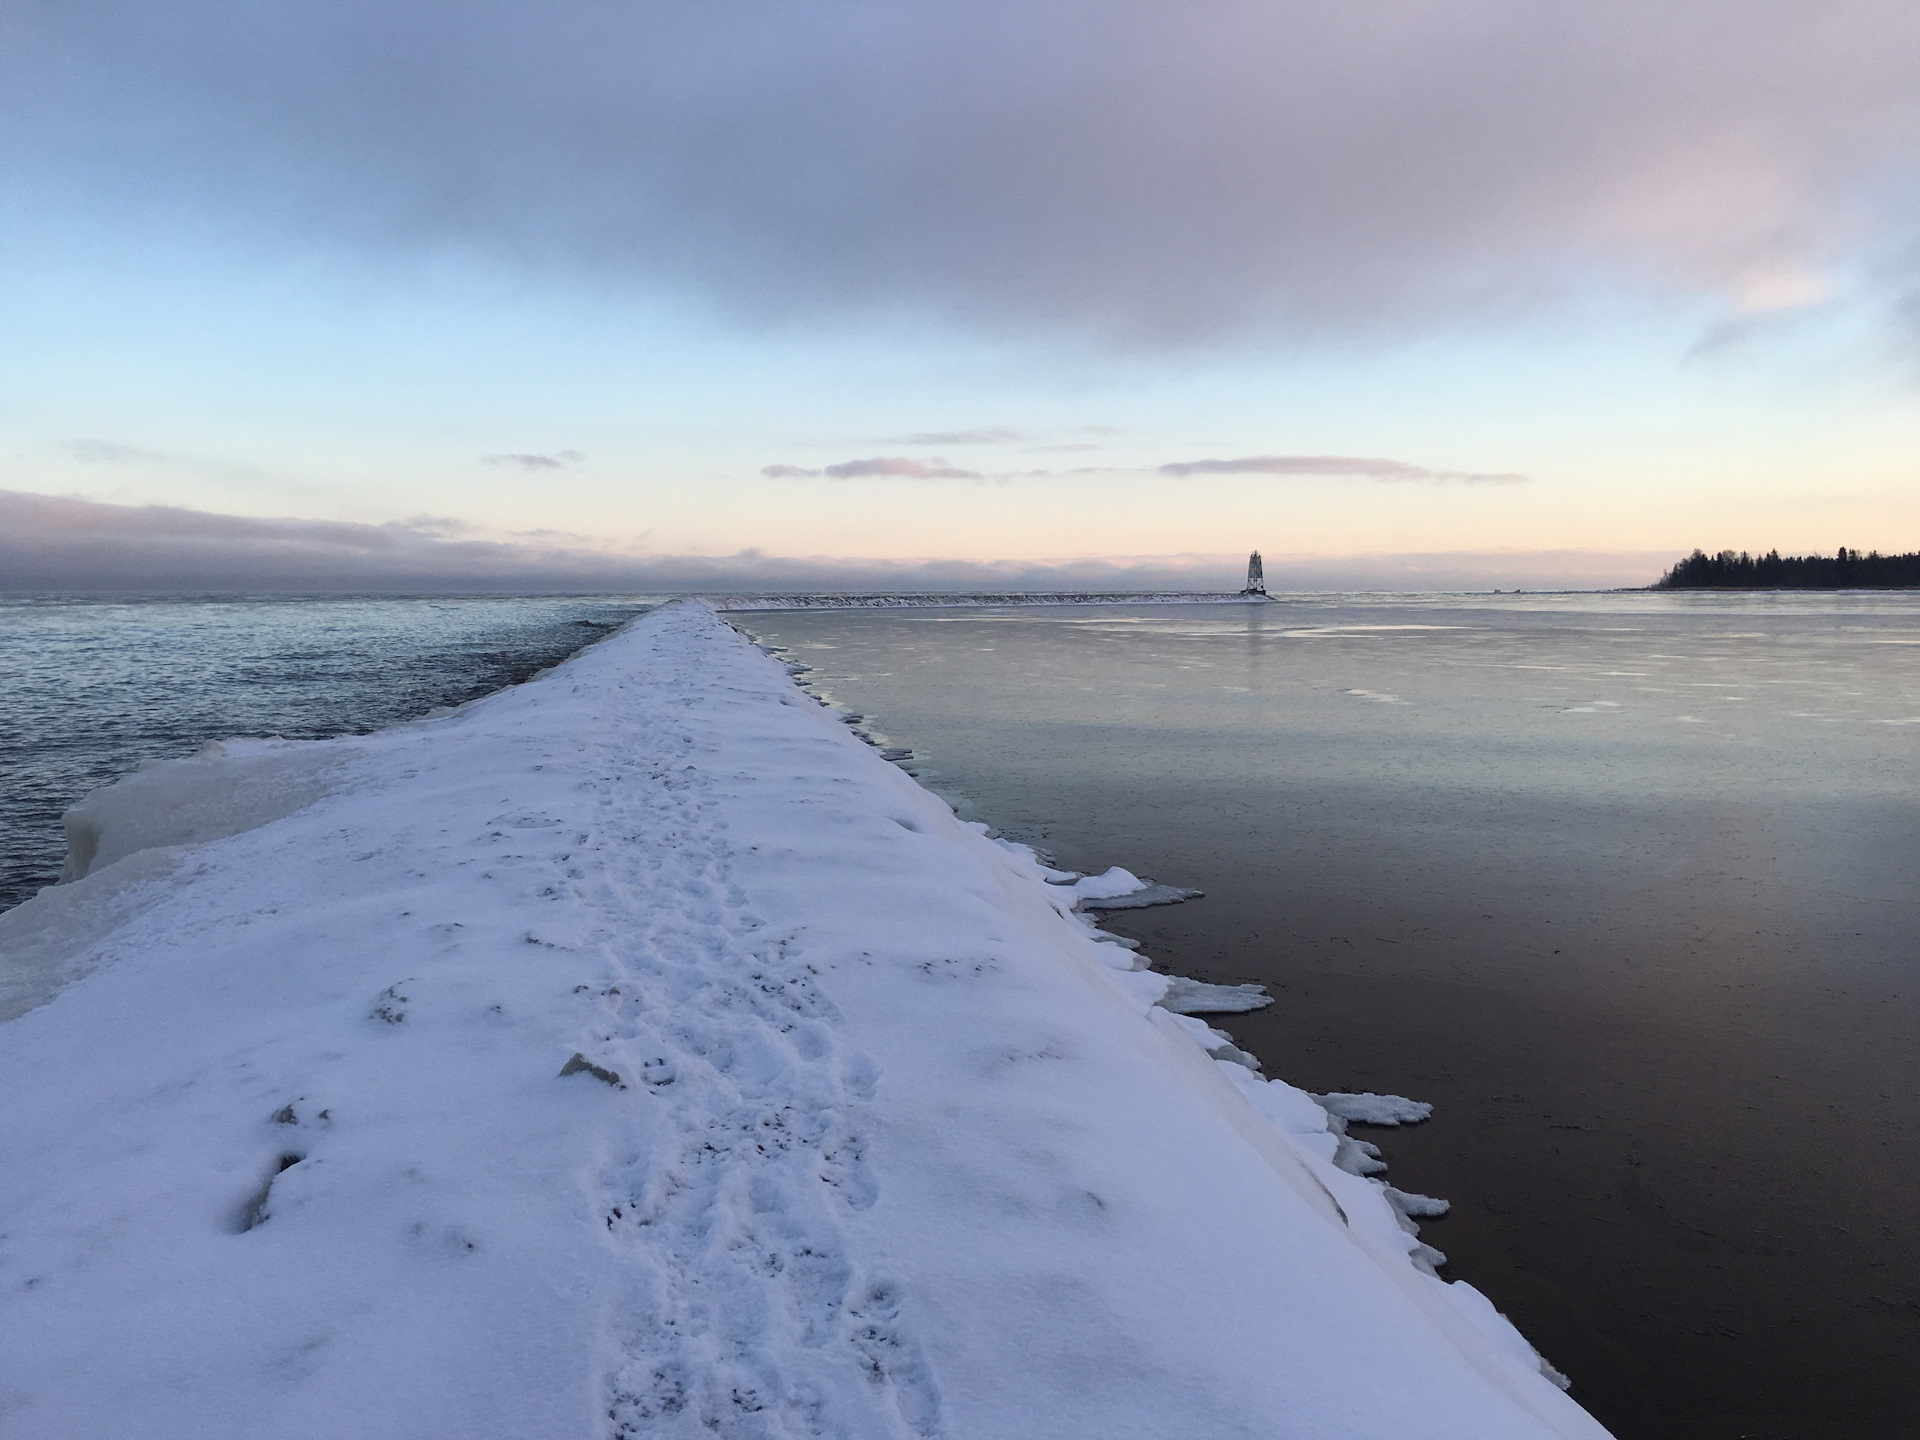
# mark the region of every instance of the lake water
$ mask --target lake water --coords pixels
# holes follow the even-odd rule
[[[66,853],[60,813],[84,794],[152,760],[189,754],[207,740],[241,736],[316,738],[374,730],[485,694],[559,660],[646,605],[626,597],[80,599],[0,595],[0,909],[18,903],[57,877]]]
[[[1920,596],[1636,594],[1552,597],[1325,597],[1246,605],[733,615],[734,622],[814,668],[807,681],[916,753],[913,768],[967,811],[1083,870],[1114,864],[1207,892],[1206,900],[1114,918],[1161,967],[1216,982],[1262,981],[1279,999],[1268,1012],[1218,1020],[1275,1075],[1309,1088],[1393,1091],[1436,1103],[1426,1126],[1376,1133],[1400,1186],[1455,1202],[1423,1235],[1514,1319],[1622,1440],[1910,1440],[1920,1428],[1920,912]]]

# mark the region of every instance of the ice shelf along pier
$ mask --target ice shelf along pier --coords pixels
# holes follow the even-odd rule
[[[1382,1184],[1347,1121],[1418,1118],[1397,1096],[1312,1096],[1269,1078],[1202,1018],[1266,998],[1164,976],[1096,926],[1100,909],[1147,896],[1131,874],[1071,875],[957,817],[701,603],[656,609],[544,676],[441,716],[366,736],[315,742],[236,741],[137,773],[72,811],[73,877],[0,917],[0,1212],[0,1401],[9,1437],[765,1437],[1356,1437],[1491,1440],[1604,1436],[1519,1334],[1469,1285],[1443,1281],[1415,1226],[1433,1204]]]

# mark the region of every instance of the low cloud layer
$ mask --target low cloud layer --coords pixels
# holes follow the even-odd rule
[[[593,550],[566,536],[507,542],[462,539],[460,522],[428,517],[382,525],[231,516],[171,507],[117,505],[0,490],[0,589],[15,592],[114,593],[437,593],[1169,590],[1237,589],[1244,579],[1244,554],[985,562],[778,557],[750,551],[727,556],[636,556]],[[1678,556],[1665,552],[1629,553],[1551,551],[1324,557],[1267,556],[1267,581],[1274,590],[1593,588],[1648,584]]]
[[[1385,483],[1508,485],[1531,483],[1528,476],[1516,473],[1439,470],[1385,458],[1318,455],[1261,455],[1244,457],[1171,462],[1155,466],[1154,473],[1179,478],[1200,476],[1249,475],[1320,477],[1357,477]],[[816,468],[781,463],[762,467],[761,476],[774,479],[818,478],[988,479],[984,473],[955,466],[941,456],[926,460],[894,456],[850,460]],[[998,474],[997,479],[1048,477],[1063,472],[1029,469]],[[1125,473],[1124,467],[1092,466],[1065,473]],[[1075,445],[1053,445],[1034,449],[1068,450],[1083,448]]]
[[[489,467],[530,471],[549,471],[579,467],[587,458],[583,452],[567,449],[548,454],[540,453],[516,452],[489,454],[481,457],[481,462]]]
[[[763,467],[761,474],[768,478],[829,478],[842,480],[862,478],[949,479],[979,480],[984,478],[980,472],[954,466],[940,456],[924,461],[910,457],[873,457],[846,461],[817,468],[806,468],[784,463]]]
[[[925,432],[893,437],[880,443],[909,446],[1019,446],[1025,448],[1062,449],[1096,448],[1085,442],[1084,437],[1110,438],[1123,432],[1120,426],[1099,424],[1075,426],[1064,430],[1035,431],[1014,427],[989,427]],[[1059,436],[1083,437],[1069,443],[1060,443]]]
[[[897,437],[884,443],[912,446],[970,446],[985,445],[1002,446],[1019,444],[1029,438],[1028,432],[1018,429],[1002,427],[977,428],[979,429],[926,432]]]
[[[175,457],[144,448],[89,438],[69,442],[65,448],[72,458],[84,464],[125,465],[167,465],[178,463]]]
[[[1254,474],[1280,476],[1355,477],[1390,483],[1505,485],[1530,483],[1527,476],[1509,472],[1493,473],[1437,470],[1385,458],[1295,455],[1266,455],[1224,459],[1208,459],[1162,464],[1158,473],[1179,477]]]
[[[1527,307],[1599,280],[1718,298],[1733,310],[1762,311],[1817,301],[1842,263],[1911,241],[1920,168],[1920,8],[1900,0],[1837,0],[1756,8],[1742,0],[1342,4],[1103,0],[976,0],[956,5],[518,3],[502,0],[101,1],[84,5],[13,4],[0,25],[0,163],[53,196],[91,195],[111,209],[195,210],[270,247],[294,238],[492,259],[695,291],[750,318],[924,312],[1009,334],[1056,326],[1141,343],[1391,325]]]

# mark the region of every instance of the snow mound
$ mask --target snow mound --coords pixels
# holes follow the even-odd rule
[[[1115,898],[1142,890],[1148,884],[1121,867],[1115,866],[1100,875],[1084,877],[1072,883],[1075,893],[1083,900],[1095,900]]]

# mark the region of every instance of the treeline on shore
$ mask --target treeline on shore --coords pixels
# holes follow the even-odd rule
[[[1714,556],[1697,549],[1676,564],[1651,588],[1800,589],[1920,588],[1920,552],[1886,556],[1842,547],[1832,556],[1783,557],[1775,550],[1759,557],[1727,549]]]

